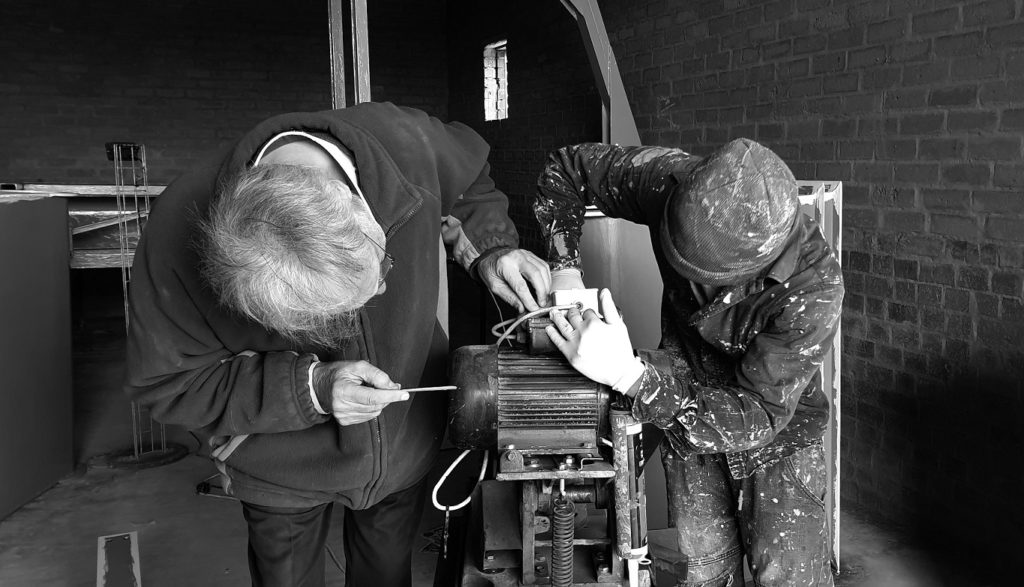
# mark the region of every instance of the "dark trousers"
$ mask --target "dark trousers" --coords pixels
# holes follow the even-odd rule
[[[243,515],[248,525],[249,537],[248,558],[253,587],[323,587],[325,583],[325,549],[334,503],[307,508],[268,507],[242,502]],[[421,482],[412,488],[390,495],[381,502],[365,510],[346,510],[344,518],[344,550],[346,561],[346,587],[390,587],[411,586],[411,564],[412,550],[423,508],[425,484]]]
[[[755,586],[832,587],[827,519],[824,502],[827,485],[827,470],[822,446],[816,445],[801,450],[743,479],[731,479],[724,455],[691,455],[681,458],[666,451],[664,462],[669,499],[670,517],[676,528],[680,551],[688,556],[688,575],[680,585],[696,587],[738,587],[743,585],[743,555],[747,557]]]

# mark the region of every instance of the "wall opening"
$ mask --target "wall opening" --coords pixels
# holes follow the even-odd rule
[[[486,45],[483,54],[485,121],[506,119],[508,115],[507,49],[507,40],[502,40],[497,42]]]

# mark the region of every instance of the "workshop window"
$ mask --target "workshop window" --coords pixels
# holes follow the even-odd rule
[[[485,120],[499,120],[508,118],[507,46],[507,40],[502,40],[485,46],[483,54]]]

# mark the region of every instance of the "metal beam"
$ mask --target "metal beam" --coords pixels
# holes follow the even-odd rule
[[[331,74],[332,108],[337,109],[344,108],[346,104],[346,93],[344,31],[343,0],[328,0],[329,18],[329,30]]]
[[[617,65],[596,0],[561,0],[563,5],[576,20],[581,33],[602,99],[603,142],[627,146],[640,145],[640,139]]]
[[[371,100],[368,37],[368,18],[366,0],[328,0],[331,71],[332,103],[333,108],[343,108],[347,105],[346,90],[346,71],[347,67],[346,54],[353,60],[351,71],[353,78],[353,103],[367,102]],[[346,52],[346,16],[348,16],[350,46]],[[347,11],[345,6],[348,2]]]
[[[353,68],[354,76],[354,103],[368,102],[371,98],[370,73],[368,41],[368,18],[366,0],[351,0],[350,6],[351,26],[352,54],[355,60]]]

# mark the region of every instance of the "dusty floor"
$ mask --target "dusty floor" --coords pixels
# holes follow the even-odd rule
[[[0,523],[0,587],[92,586],[96,584],[97,536],[137,531],[143,585],[147,587],[211,586],[226,587],[249,585],[246,557],[245,527],[236,501],[196,495],[195,485],[214,472],[206,458],[192,455],[171,464],[147,469],[117,469],[85,465],[91,457],[130,447],[129,403],[119,390],[124,353],[124,327],[120,312],[119,274],[88,273],[101,278],[85,281],[76,274],[74,339],[75,454],[78,470]],[[963,561],[952,557],[935,557],[919,549],[893,531],[882,529],[845,512],[842,519],[842,571],[836,584],[842,587],[966,587],[996,585],[952,574]],[[422,536],[413,564],[417,587],[433,585],[437,545],[428,537],[443,518],[428,505],[419,529]],[[185,433],[171,430],[171,439],[194,451],[197,443]],[[342,585],[341,573],[328,564],[329,585]]]
[[[205,586],[248,586],[244,527],[236,501],[196,495],[194,486],[213,471],[206,459],[192,455],[175,463],[150,469],[134,470],[95,467],[66,479],[0,523],[0,585],[7,587],[54,587],[95,585],[98,536],[137,531],[143,583],[146,587]],[[842,534],[843,571],[836,583],[843,587],[907,587],[984,585],[950,577],[925,554],[892,535],[848,515],[843,517]],[[437,554],[428,538],[423,536],[413,565],[417,586],[432,586]],[[424,534],[440,522],[436,514],[430,511],[419,527]],[[342,585],[339,573],[329,565],[330,585]]]

